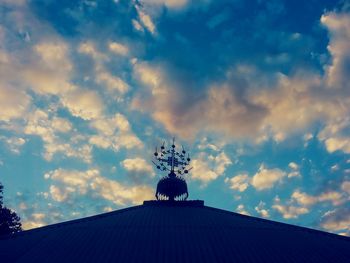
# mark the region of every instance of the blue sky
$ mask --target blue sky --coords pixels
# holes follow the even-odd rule
[[[305,226],[345,235],[350,235],[350,98],[348,76],[350,72],[350,2],[346,1],[218,0],[182,0],[107,1],[0,0],[0,180],[5,187],[5,204],[18,212],[26,229],[123,208],[153,198],[157,181],[161,176],[151,164],[153,149],[164,140],[170,141],[173,136],[192,153],[192,169],[187,179],[191,199],[203,199],[207,205],[264,218]]]

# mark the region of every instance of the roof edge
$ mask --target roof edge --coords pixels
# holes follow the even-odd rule
[[[27,230],[5,236],[1,236],[0,240],[3,240],[15,238],[25,235],[29,235],[35,232],[39,232],[46,229],[63,227],[62,226],[75,224],[81,222],[92,221],[101,218],[111,216],[115,214],[123,213],[132,210],[147,206],[166,206],[189,207],[202,207],[206,209],[214,210],[221,213],[228,214],[241,217],[245,217],[250,220],[267,222],[266,223],[270,224],[279,225],[301,231],[304,231],[321,235],[344,240],[350,242],[350,237],[340,235],[324,231],[303,226],[300,226],[283,222],[275,221],[267,219],[245,215],[241,214],[231,211],[209,206],[204,206],[204,200],[174,201],[160,201],[150,200],[148,201],[144,201],[143,205],[139,205],[125,208],[101,214],[86,217],[53,224]]]
[[[146,200],[148,201],[144,201],[143,204],[145,206],[172,206],[189,207],[204,207],[204,201],[202,200],[194,200],[180,201],[162,200]]]

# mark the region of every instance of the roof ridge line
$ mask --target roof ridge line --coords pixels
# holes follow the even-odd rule
[[[246,215],[231,211],[223,209],[207,206],[203,206],[206,208],[214,210],[217,210],[222,213],[228,213],[235,216],[243,217],[256,221],[261,221],[274,225],[279,225],[283,226],[297,229],[301,231],[318,233],[318,234],[322,235],[326,235],[334,238],[338,238],[349,241],[350,243],[350,237],[346,236],[339,235],[337,234],[324,231],[311,228],[303,226],[300,226],[292,224],[276,221],[263,218]]]
[[[57,228],[62,226],[74,224],[82,222],[85,222],[97,219],[102,217],[106,217],[132,210],[143,207],[143,205],[137,205],[135,206],[123,208],[109,212],[104,213],[81,218],[79,218],[62,222],[55,223],[36,228],[26,230],[5,236],[0,237],[0,240],[5,239],[10,239],[18,237],[25,235],[31,234],[34,232],[36,232],[51,228]]]

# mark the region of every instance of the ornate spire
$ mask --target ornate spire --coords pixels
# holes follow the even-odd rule
[[[165,171],[169,171],[168,175],[161,178],[157,185],[156,196],[157,200],[167,200],[171,201],[178,200],[186,200],[188,197],[187,185],[185,180],[182,176],[187,173],[193,168],[188,168],[191,159],[188,152],[186,156],[186,151],[182,145],[182,151],[176,151],[175,139],[173,138],[172,146],[166,149],[164,141],[158,152],[158,147],[156,147],[154,155],[154,160],[152,161],[158,170]]]

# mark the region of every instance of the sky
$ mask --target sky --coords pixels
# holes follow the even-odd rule
[[[331,0],[292,1],[284,0],[135,0],[74,0],[0,0],[0,181],[4,186],[4,203],[20,215],[24,230],[132,206],[154,198],[156,183],[165,174],[156,170],[152,163],[154,149],[165,141],[169,144],[174,136],[179,148],[182,144],[191,154],[191,171],[186,177],[190,199],[204,200],[206,205],[244,214],[350,236],[350,83],[350,2]]]

